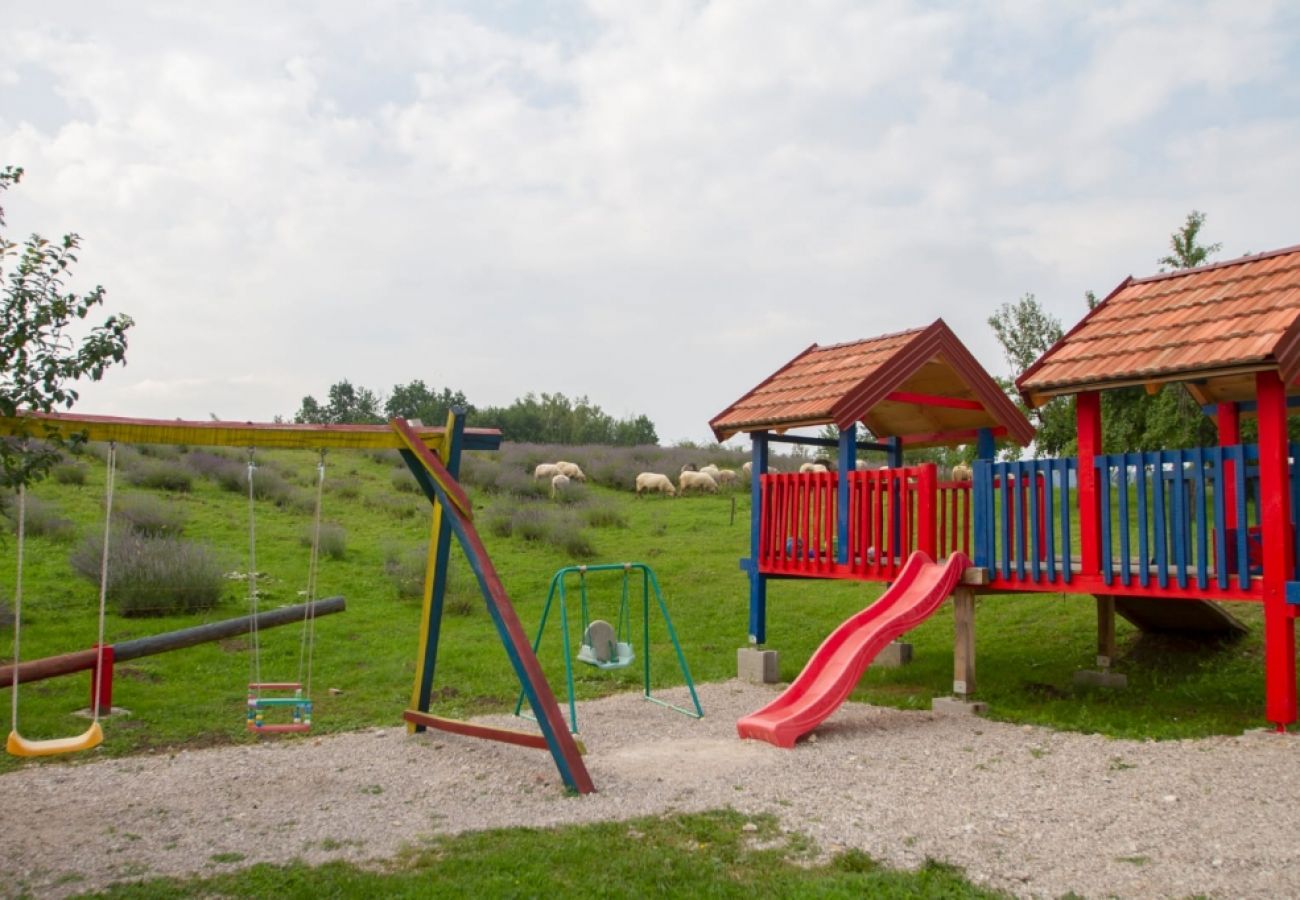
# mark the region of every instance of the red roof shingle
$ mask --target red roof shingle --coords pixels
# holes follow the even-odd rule
[[[833,423],[842,428],[867,418],[875,408],[892,403],[897,414],[898,398],[890,401],[889,394],[899,390],[928,365],[937,365],[952,397],[977,401],[964,410],[930,410],[930,417],[941,425],[950,420],[953,428],[1003,426],[1010,437],[1023,445],[1033,439],[1032,426],[940,318],[926,328],[822,347],[812,345],[709,422],[719,441],[739,432],[810,426]],[[931,427],[914,433],[938,430]]]
[[[1288,383],[1300,375],[1300,347],[1294,347],[1288,356],[1286,340],[1300,322],[1300,250],[1298,246],[1199,268],[1126,281],[1016,380],[1018,388],[1032,404],[1053,395],[1144,382],[1189,380],[1278,365]]]

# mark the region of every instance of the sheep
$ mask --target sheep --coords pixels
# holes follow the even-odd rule
[[[867,461],[859,459],[855,461],[855,471],[868,471],[871,467]]]
[[[710,463],[700,468],[699,471],[709,475],[715,482],[720,480],[720,469],[714,464]]]
[[[828,467],[824,463],[818,462],[806,462],[800,465],[799,473],[825,473],[829,471]]]
[[[742,467],[743,478],[749,481],[752,477],[752,462],[746,461]]]
[[[730,485],[738,482],[738,475],[733,469],[720,469],[717,480],[720,485]]]
[[[559,492],[565,490],[570,483],[570,478],[562,473],[556,473],[551,480],[551,490],[550,494],[552,498],[555,498]]]
[[[562,461],[555,464],[558,470],[569,478],[576,481],[585,482],[586,476],[577,464]]]
[[[643,491],[655,491],[668,494],[675,497],[677,492],[670,479],[665,475],[659,473],[643,472],[636,477],[636,493],[639,497]]]
[[[693,472],[698,471],[698,467],[693,463],[688,462],[681,467],[680,472],[685,472],[689,471]]]
[[[693,488],[704,492],[717,493],[718,487],[713,478],[704,472],[693,472],[687,471],[679,474],[679,488],[683,494]]]
[[[544,463],[536,466],[534,470],[533,476],[535,480],[550,479],[561,472],[557,464]]]
[[[962,463],[953,466],[951,473],[952,480],[955,482],[969,482],[973,480],[973,473],[971,468],[968,464]]]

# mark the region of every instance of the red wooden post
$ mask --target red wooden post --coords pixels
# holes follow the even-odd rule
[[[1263,552],[1263,588],[1265,623],[1266,717],[1280,732],[1296,720],[1297,704],[1294,620],[1286,603],[1286,583],[1295,577],[1291,529],[1287,421],[1285,386],[1275,370],[1256,374],[1259,441],[1260,512]]]
[[[1222,402],[1217,405],[1217,417],[1219,446],[1232,446],[1240,443],[1240,416],[1238,404],[1232,402]],[[1224,471],[1225,528],[1230,531],[1235,530],[1238,524],[1236,518],[1237,513],[1236,498],[1235,462],[1228,460],[1224,460]],[[1226,534],[1219,539],[1227,540]]]
[[[1100,511],[1097,474],[1094,463],[1102,448],[1102,431],[1100,394],[1094,390],[1078,394],[1076,400],[1077,436],[1078,451],[1077,490],[1080,513],[1080,548],[1083,575],[1098,575],[1101,569],[1100,548]]]
[[[937,498],[937,466],[933,463],[924,463],[919,468],[917,483],[917,530],[918,534],[917,549],[925,552],[933,559],[938,559],[937,542],[936,508]]]
[[[90,696],[90,708],[93,714],[97,708],[100,715],[111,715],[112,705],[112,693],[114,662],[114,647],[110,645],[95,645],[103,659],[97,670],[93,665],[91,669]]]

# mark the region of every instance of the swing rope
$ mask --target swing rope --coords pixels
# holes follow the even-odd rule
[[[92,723],[83,735],[75,738],[29,741],[21,737],[19,730],[19,714],[20,654],[25,546],[26,486],[21,481],[18,490],[15,588],[14,597],[13,678],[11,686],[11,733],[5,749],[12,753],[26,756],[45,755],[92,748],[103,740],[99,724],[100,710],[97,691],[92,692]],[[95,672],[95,685],[102,684],[111,526],[116,464],[116,442],[109,444],[106,460],[105,524],[101,558]]]
[[[304,626],[300,645],[299,664],[299,682],[304,684],[306,697],[312,697],[312,663],[314,658],[315,628],[315,602],[317,598],[317,578],[322,518],[323,488],[325,477],[325,452],[322,448],[317,468],[317,485],[306,591],[307,608],[304,614]]]
[[[255,496],[254,475],[256,467],[253,448],[249,447],[247,468],[248,506],[248,534],[249,540],[247,581],[250,609],[252,618],[250,630],[253,648],[250,677],[257,697],[261,699],[260,639],[258,623],[259,617],[257,585]]]

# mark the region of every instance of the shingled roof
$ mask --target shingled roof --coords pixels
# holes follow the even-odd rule
[[[1200,402],[1250,399],[1254,394],[1254,372],[1276,368],[1290,386],[1300,379],[1300,245],[1227,262],[1139,279],[1128,278],[1016,380],[1028,403],[1038,406],[1052,396],[1139,384],[1151,385],[1173,381],[1184,382]]]
[[[940,318],[927,327],[874,338],[826,346],[812,345],[709,422],[720,442],[737,433],[834,424],[843,429],[861,420],[876,437],[904,437],[909,446],[929,446],[959,442],[979,428],[993,428],[1024,446],[1033,439],[1034,428]]]

